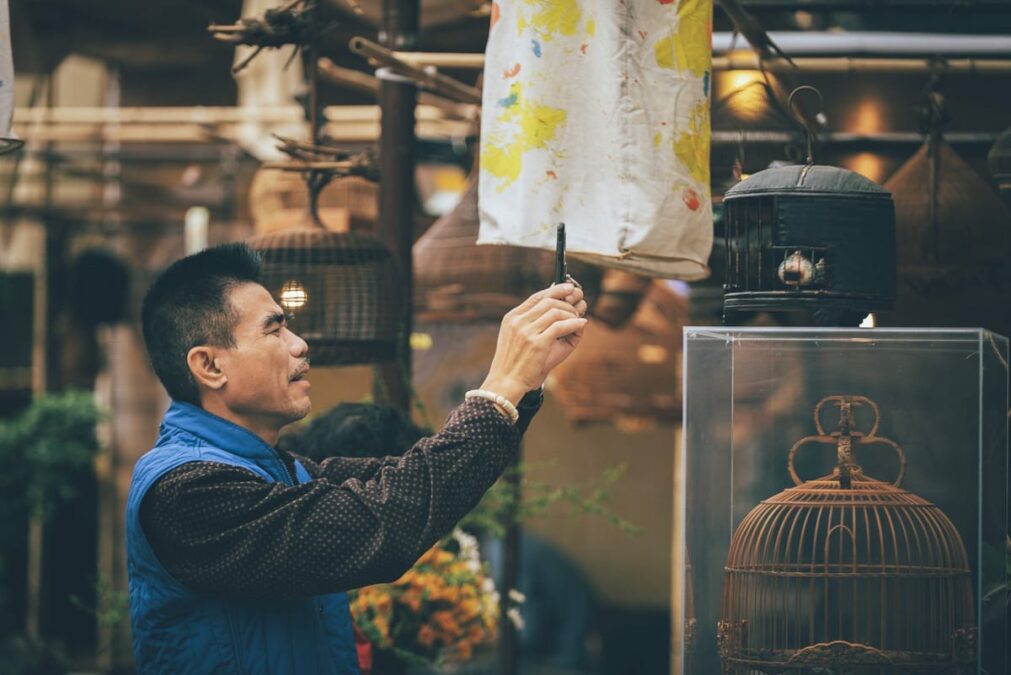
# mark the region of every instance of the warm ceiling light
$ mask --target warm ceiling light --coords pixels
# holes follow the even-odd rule
[[[877,183],[883,183],[885,167],[882,157],[872,152],[862,152],[853,156],[846,162],[847,168]]]
[[[859,103],[854,112],[854,118],[852,122],[852,131],[859,134],[875,134],[881,132],[883,128],[882,121],[882,111],[880,106],[877,101],[871,100],[864,100]]]
[[[734,70],[718,74],[716,79],[718,96],[721,100],[726,98],[726,105],[735,116],[742,119],[755,119],[761,117],[768,105],[768,99],[764,83],[764,77],[760,70]]]

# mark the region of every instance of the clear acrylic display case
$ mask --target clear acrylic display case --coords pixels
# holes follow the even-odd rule
[[[785,328],[685,328],[684,375],[684,443],[675,512],[675,579],[674,672],[706,675],[738,673],[1008,673],[1008,339],[980,329],[789,329]]]

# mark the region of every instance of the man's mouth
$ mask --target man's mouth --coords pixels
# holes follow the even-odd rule
[[[290,382],[302,381],[305,377],[309,370],[308,366],[300,369],[293,374],[290,378]]]

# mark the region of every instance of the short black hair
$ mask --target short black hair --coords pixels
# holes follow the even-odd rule
[[[242,243],[233,243],[213,247],[176,261],[155,279],[145,295],[141,315],[144,338],[153,369],[172,399],[200,405],[200,394],[187,363],[187,355],[193,347],[204,345],[227,347],[235,346],[232,331],[238,318],[227,297],[233,288],[244,283],[259,283],[261,259],[253,249]]]
[[[431,434],[428,430],[415,425],[404,412],[393,406],[364,403],[341,403],[300,429],[285,432],[277,445],[283,450],[302,455],[319,462],[329,457],[381,457],[402,455],[420,439]]]

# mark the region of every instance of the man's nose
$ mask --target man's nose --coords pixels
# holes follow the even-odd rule
[[[304,357],[308,351],[308,344],[300,336],[293,332],[289,331],[291,339],[290,351],[293,356],[300,358]]]

